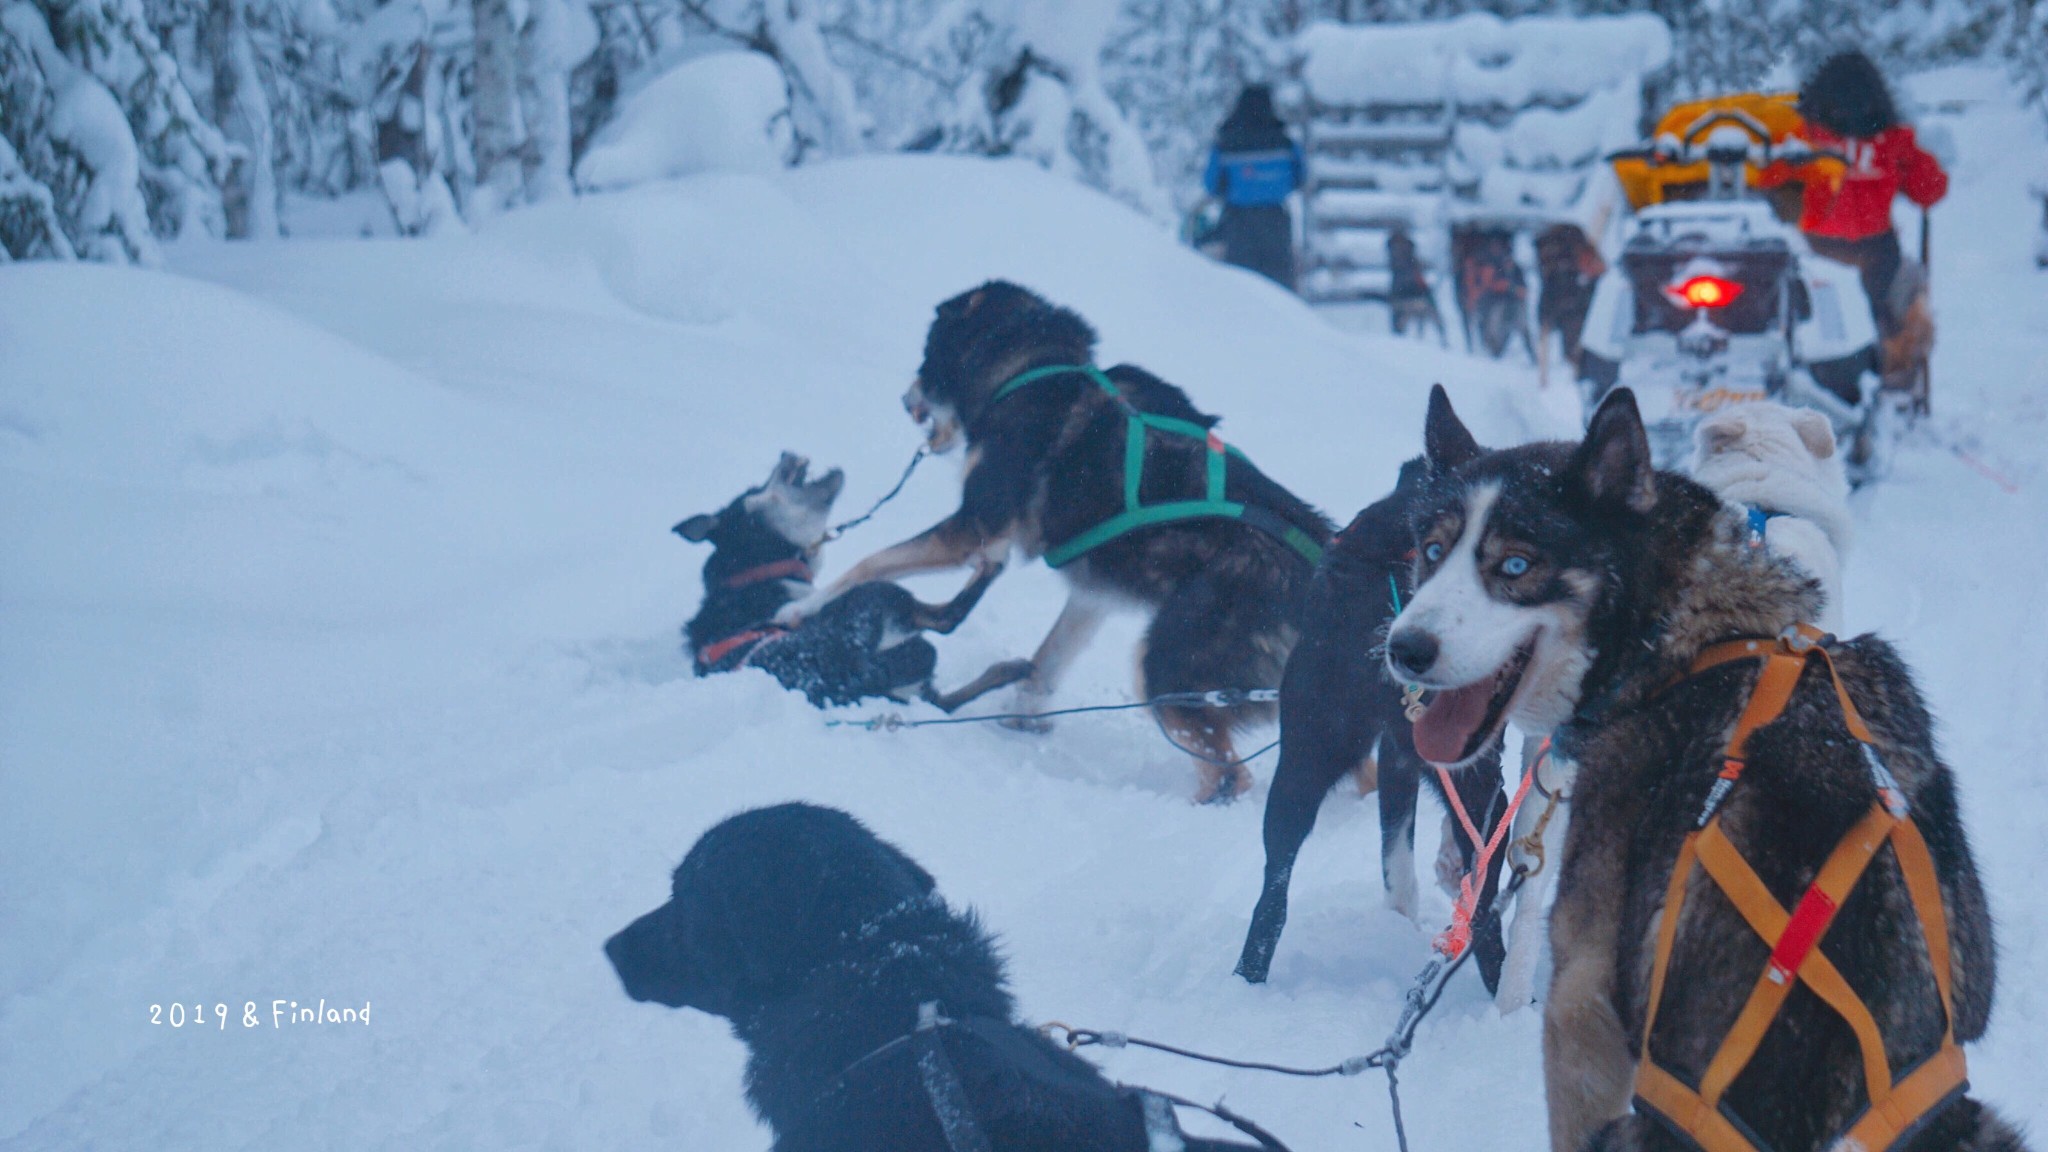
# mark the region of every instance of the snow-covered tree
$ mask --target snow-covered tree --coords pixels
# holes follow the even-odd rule
[[[40,8],[18,0],[0,11],[0,26],[11,45],[4,59],[13,66],[8,74],[10,136],[16,123],[29,130],[24,177],[57,193],[52,198],[70,245],[89,258],[118,262],[156,263],[159,253],[142,187],[143,163],[138,141],[118,100],[102,80],[60,50]],[[18,164],[24,159],[21,149],[9,148]],[[27,198],[40,199],[32,189],[23,188]]]
[[[1288,63],[1288,38],[1298,29],[1301,7],[1262,0],[1126,0],[1104,52],[1103,70],[1108,90],[1145,138],[1158,172],[1183,210],[1199,195],[1201,172],[1214,131],[1245,84],[1278,80]]]
[[[526,137],[524,176],[526,199],[537,202],[568,197],[575,191],[570,178],[572,158],[572,123],[569,104],[570,73],[597,47],[598,29],[585,0],[529,0],[529,17],[520,35],[518,92]]]
[[[1438,20],[1481,9],[1499,14],[1656,12],[1674,29],[1674,65],[1653,79],[1652,102],[1794,79],[1826,53],[1853,43],[1893,70],[2002,53],[2027,92],[2048,111],[2048,0],[0,0],[0,243],[11,256],[155,260],[159,242],[182,236],[263,237],[289,233],[308,202],[377,193],[391,218],[363,226],[415,235],[522,204],[574,194],[571,172],[597,142],[617,153],[617,122],[654,115],[641,97],[695,59],[741,45],[771,62],[787,99],[753,90],[746,107],[771,107],[766,146],[788,164],[877,149],[932,149],[1029,158],[1164,219],[1199,195],[1197,174],[1215,128],[1243,83],[1287,78],[1293,34],[1312,20]],[[700,154],[765,156],[749,135],[744,147],[682,148],[670,168]],[[617,154],[598,167],[626,180]]]
[[[474,56],[471,109],[475,133],[476,187],[471,203],[472,216],[487,217],[513,205],[519,197],[524,182],[519,147],[524,134],[519,117],[518,88],[518,22],[513,0],[473,0],[471,7],[474,30]]]
[[[74,259],[74,253],[56,211],[55,200],[48,186],[28,173],[4,135],[0,135],[0,263],[9,262],[17,252],[22,258],[46,257],[61,260]]]
[[[226,234],[221,189],[243,156],[199,109],[177,63],[149,23],[140,0],[71,0],[49,7],[50,25],[69,58],[115,94],[137,147],[141,179],[153,226],[164,236]]]
[[[1146,142],[1103,85],[1101,58],[1117,9],[1113,0],[1019,0],[1011,10],[992,4],[982,6],[981,17],[988,21],[985,70],[961,83],[933,143],[947,150],[1026,158],[1100,189],[1158,219],[1167,218],[1170,204],[1159,186]]]
[[[816,0],[678,0],[698,29],[743,45],[774,60],[782,72],[789,99],[795,153],[792,160],[847,155],[864,148],[869,125],[858,106],[852,82],[826,48]]]
[[[251,40],[247,0],[209,0],[205,22],[205,52],[212,57],[211,109],[214,121],[242,151],[223,190],[226,234],[231,237],[276,237],[279,233],[279,190],[276,179],[273,114]]]

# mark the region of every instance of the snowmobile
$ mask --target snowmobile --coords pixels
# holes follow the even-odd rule
[[[1609,157],[1636,213],[1621,253],[1596,285],[1584,329],[1578,375],[1587,418],[1610,389],[1627,384],[1639,399],[1658,467],[1683,467],[1691,454],[1693,429],[1704,415],[1723,406],[1766,399],[1818,409],[1831,419],[1853,484],[1883,475],[1904,418],[1899,395],[1879,389],[1879,334],[1856,268],[1813,255],[1801,234],[1753,187],[1755,170],[1773,162],[1838,163],[1792,134],[1799,122],[1792,95],[1745,95],[1681,104],[1668,113],[1651,143]]]

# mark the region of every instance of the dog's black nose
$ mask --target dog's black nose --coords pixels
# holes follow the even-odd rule
[[[1433,634],[1418,628],[1410,628],[1397,631],[1390,636],[1387,647],[1389,665],[1397,674],[1417,679],[1427,674],[1438,658],[1440,647],[1438,640]]]

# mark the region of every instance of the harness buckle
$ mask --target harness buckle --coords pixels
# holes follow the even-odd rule
[[[1704,828],[1710,821],[1735,784],[1735,778],[1725,771],[1716,778],[1696,822],[1696,828]],[[1740,761],[1730,760],[1728,763],[1739,767]]]
[[[1904,819],[1910,810],[1902,789],[1884,764],[1874,748],[1868,744],[1861,744],[1864,759],[1881,801],[1889,813],[1896,819]]]

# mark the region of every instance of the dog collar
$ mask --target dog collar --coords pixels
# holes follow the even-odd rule
[[[813,582],[814,576],[809,563],[800,557],[794,557],[748,568],[727,578],[722,585],[728,589],[736,589],[773,579],[792,578],[808,583]]]
[[[1748,542],[1751,547],[1758,548],[1764,546],[1766,529],[1770,520],[1790,515],[1783,512],[1768,510],[1759,505],[1746,505],[1746,511],[1748,530]]]

